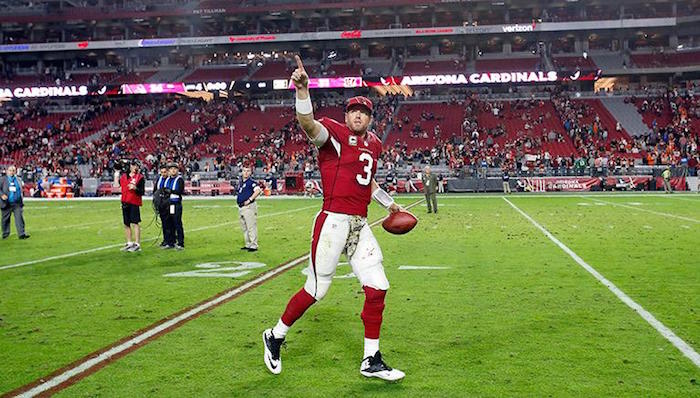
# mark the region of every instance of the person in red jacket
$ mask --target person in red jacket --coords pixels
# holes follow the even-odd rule
[[[121,188],[121,203],[126,242],[124,247],[120,250],[124,251],[136,252],[141,250],[140,243],[140,207],[142,204],[142,197],[145,191],[145,178],[140,172],[140,167],[137,161],[133,161],[129,166],[129,173],[122,172],[119,179],[119,184]]]

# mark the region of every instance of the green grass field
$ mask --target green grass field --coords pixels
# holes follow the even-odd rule
[[[261,330],[275,324],[290,296],[303,285],[305,262],[131,352],[58,393],[65,397],[184,396],[302,396],[307,397],[444,396],[651,396],[700,397],[700,368],[554,243],[500,196],[439,197],[440,213],[427,215],[423,203],[411,210],[421,219],[416,229],[405,236],[390,235],[377,226],[374,230],[384,253],[386,272],[391,283],[382,331],[381,350],[388,363],[406,372],[405,381],[396,384],[364,379],[358,372],[362,354],[363,327],[359,316],[364,297],[356,278],[336,278],[328,295],[293,326],[282,353],[284,371],[279,377],[269,374],[262,361]],[[179,311],[247,281],[308,251],[313,218],[322,202],[304,198],[259,201],[260,252],[244,253],[234,200],[198,200],[187,198],[184,213],[186,251],[160,251],[156,225],[145,229],[142,253],[120,253],[123,238],[118,201],[28,202],[24,210],[30,239],[22,242],[14,235],[0,243],[0,394],[17,389]],[[698,352],[700,347],[700,195],[624,195],[514,196],[507,198]],[[197,264],[220,263],[220,267],[236,267],[235,261],[259,263],[237,277],[175,277],[163,275],[198,270]],[[373,203],[368,220],[378,220],[386,213]],[[404,265],[446,267],[432,270],[400,270]],[[399,197],[404,206],[417,201],[419,197]],[[352,271],[342,264],[336,275],[345,276]],[[144,226],[150,223],[150,211],[143,207]]]

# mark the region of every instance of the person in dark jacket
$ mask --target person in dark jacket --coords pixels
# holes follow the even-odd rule
[[[184,192],[184,179],[179,173],[179,169],[178,164],[173,162],[168,164],[168,178],[164,188],[169,196],[169,204],[167,210],[167,215],[165,227],[168,231],[166,245],[164,248],[173,248],[177,250],[184,250],[184,231],[182,221],[182,196]]]
[[[168,199],[168,203],[161,203],[157,210],[161,221],[163,240],[160,245],[161,248],[167,248],[168,244],[170,240],[168,236],[168,230],[166,230],[166,226],[168,214],[168,209],[169,197]],[[156,195],[162,195],[163,191],[169,179],[168,168],[164,162],[159,168],[160,174],[154,184],[154,200],[156,199]]]
[[[15,219],[15,225],[19,239],[26,239],[30,237],[25,231],[25,225],[23,217],[23,196],[22,191],[24,185],[22,179],[16,176],[16,166],[9,166],[6,172],[6,176],[0,180],[0,207],[2,210],[2,238],[5,239],[10,235],[10,219],[13,215]]]

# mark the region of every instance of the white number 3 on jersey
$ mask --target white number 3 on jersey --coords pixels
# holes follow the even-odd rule
[[[369,185],[371,179],[371,175],[373,163],[373,159],[370,154],[366,153],[367,152],[362,152],[359,157],[359,160],[363,162],[367,162],[366,166],[363,169],[366,175],[358,174],[356,175],[356,179],[358,183],[365,186]]]

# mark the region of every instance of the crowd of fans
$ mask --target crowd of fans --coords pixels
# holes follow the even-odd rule
[[[450,169],[474,174],[483,167],[505,169],[512,172],[534,175],[581,175],[587,172],[623,172],[637,165],[672,165],[687,175],[696,175],[700,162],[698,148],[700,137],[697,130],[700,125],[700,107],[697,97],[690,95],[682,96],[672,89],[664,97],[645,101],[639,110],[643,113],[653,111],[660,115],[670,112],[671,123],[662,127],[655,123],[651,134],[632,136],[617,133],[614,139],[593,109],[584,102],[572,100],[566,93],[556,92],[551,94],[551,101],[556,112],[533,112],[536,108],[544,106],[544,101],[532,99],[510,102],[511,116],[524,120],[524,129],[516,131],[500,146],[496,139],[507,134],[505,123],[489,129],[478,125],[478,115],[485,113],[503,116],[503,104],[495,101],[485,101],[471,95],[465,101],[453,99],[452,103],[462,105],[464,110],[464,121],[460,132],[451,135],[450,139],[441,139],[439,123],[432,132],[421,130],[419,123],[402,129],[403,124],[410,124],[410,120],[396,120],[393,125],[409,137],[398,141],[383,154],[384,165],[389,169],[413,163],[447,164]],[[552,155],[544,145],[550,142],[570,142],[575,149],[569,155]],[[424,138],[435,137],[434,146],[409,150],[407,138]],[[547,119],[558,118],[566,134],[542,126]],[[442,117],[423,112],[420,119],[429,120]],[[622,129],[619,121],[614,128],[620,133]],[[697,121],[693,131],[692,120]]]
[[[390,172],[409,169],[423,163],[446,166],[455,175],[478,175],[488,169],[505,170],[518,174],[537,175],[580,175],[604,171],[621,172],[637,165],[673,165],[686,175],[696,175],[699,163],[700,102],[691,89],[683,92],[669,90],[664,96],[655,98],[630,98],[643,115],[654,114],[651,134],[635,136],[616,134],[614,139],[592,107],[561,92],[551,93],[551,104],[539,99],[520,99],[507,103],[482,99],[476,94],[464,97],[453,97],[449,104],[463,110],[463,122],[458,131],[442,134],[440,122],[430,131],[421,131],[419,122],[396,117],[397,97],[376,98],[374,129],[381,138],[392,128],[404,138],[386,147],[381,158],[381,167]],[[245,100],[203,103],[169,97],[136,104],[105,102],[90,105],[82,112],[41,128],[19,127],[24,120],[47,117],[45,107],[34,105],[17,108],[0,108],[0,157],[5,163],[18,162],[21,168],[38,176],[88,177],[93,176],[110,180],[120,159],[139,158],[146,170],[154,172],[161,163],[177,161],[188,176],[210,171],[208,178],[235,178],[235,172],[243,165],[253,165],[265,174],[278,177],[290,170],[312,175],[317,169],[315,150],[297,125],[292,108],[270,113],[286,121],[277,128],[263,128],[250,134],[238,134],[253,126],[236,126],[236,115],[258,107],[256,102]],[[148,127],[176,111],[186,111],[194,129],[177,126],[167,131],[144,133]],[[126,107],[128,116],[107,126],[94,123],[96,117]],[[252,149],[234,153],[226,140],[211,138],[224,134],[228,137],[233,129],[236,140],[242,140]],[[550,153],[548,143],[570,143],[575,150],[568,154]],[[317,109],[343,107],[342,99],[320,98],[316,104]],[[434,144],[428,147],[412,149],[405,141],[411,138],[431,138]],[[441,122],[444,116],[434,111],[423,111],[420,120]],[[518,118],[519,130],[509,132],[508,118]],[[480,115],[491,115],[497,123],[480,124]],[[84,138],[86,132],[94,135],[86,139],[75,140],[76,134]],[[559,121],[561,128],[552,128],[552,121]],[[148,139],[154,145],[144,145]]]

